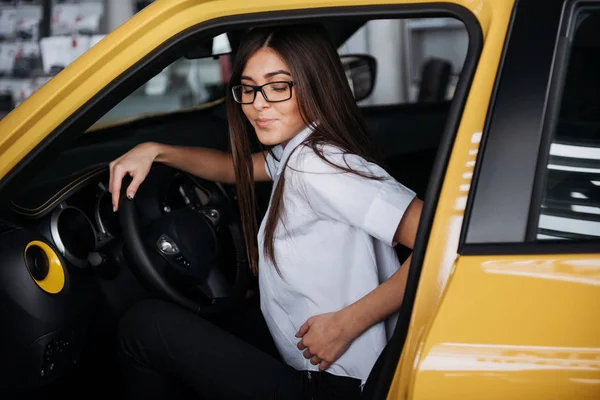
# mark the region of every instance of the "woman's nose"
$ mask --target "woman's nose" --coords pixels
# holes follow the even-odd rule
[[[261,91],[257,91],[253,104],[256,109],[262,109],[269,106],[269,104],[264,97],[264,96]]]

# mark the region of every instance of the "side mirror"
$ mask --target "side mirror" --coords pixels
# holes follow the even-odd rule
[[[375,86],[377,71],[377,62],[375,58],[369,55],[363,54],[350,54],[340,56],[350,87],[354,95],[355,101],[360,101],[370,96]]]

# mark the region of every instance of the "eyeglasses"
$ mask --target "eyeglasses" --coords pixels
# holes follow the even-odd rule
[[[236,102],[240,104],[252,104],[256,97],[257,92],[260,91],[267,102],[282,102],[290,99],[292,95],[292,87],[295,83],[291,81],[279,81],[277,82],[270,82],[260,86],[246,85],[241,85],[233,86],[232,89],[233,97]]]

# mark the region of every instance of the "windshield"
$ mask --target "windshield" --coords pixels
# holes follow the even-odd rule
[[[231,67],[230,46],[227,36],[223,34],[216,37],[213,42],[213,54],[222,54],[217,57],[208,57],[196,59],[190,59],[183,57],[175,61],[119,103],[92,126],[92,129],[108,126],[122,122],[154,115],[201,107],[216,101],[223,101]]]
[[[170,65],[118,104],[98,121],[92,128],[97,128],[147,116],[165,113],[198,107],[223,98],[228,79],[229,61],[229,56],[222,56],[217,59],[210,58],[190,60],[182,58]]]

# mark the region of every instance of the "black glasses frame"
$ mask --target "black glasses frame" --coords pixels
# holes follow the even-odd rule
[[[294,85],[294,81],[276,81],[274,82],[269,82],[259,86],[243,84],[241,85],[237,85],[232,87],[232,95],[235,102],[239,104],[250,104],[254,103],[258,90],[262,93],[263,97],[267,102],[271,103],[282,102],[291,99],[292,95],[292,88]],[[288,84],[289,88],[289,96],[287,99],[279,100],[269,100],[266,94],[263,89],[263,87],[268,85],[275,84],[284,84],[282,83]],[[254,93],[252,101],[245,102],[239,101],[241,100],[236,99],[235,92],[236,88],[240,88],[241,87],[247,87],[252,88]]]

